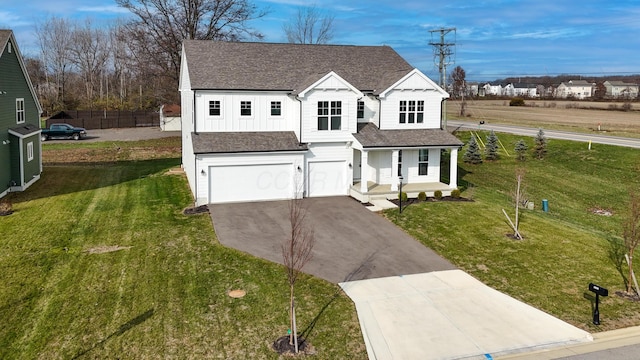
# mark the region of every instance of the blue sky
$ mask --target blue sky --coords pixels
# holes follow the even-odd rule
[[[512,76],[572,74],[592,75],[625,74],[640,74],[640,0],[539,0],[535,1],[503,0],[460,0],[438,1],[414,0],[393,1],[367,0],[322,0],[315,7],[335,15],[335,36],[332,43],[363,45],[390,45],[413,65],[437,81],[438,75],[434,63],[433,48],[428,42],[439,41],[428,30],[455,27],[457,32],[448,34],[447,42],[456,42],[454,62],[448,69],[460,64],[466,71],[468,80],[484,81]],[[114,0],[0,0],[0,28],[13,28],[23,53],[34,56],[38,49],[35,34],[35,25],[51,15],[79,20],[91,18],[94,23],[106,25],[115,19],[129,16],[127,11],[117,7]],[[282,25],[294,16],[299,6],[309,5],[310,1],[294,0],[250,0],[260,8],[269,10],[268,15],[250,24],[265,35],[265,42],[285,42]]]

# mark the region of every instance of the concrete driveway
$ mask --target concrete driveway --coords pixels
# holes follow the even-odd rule
[[[303,203],[307,208],[307,220],[315,232],[316,243],[314,247],[312,260],[304,267],[303,271],[334,283],[357,280],[455,269],[455,266],[405,233],[380,215],[370,211],[357,201],[348,197],[303,198]],[[216,234],[222,244],[277,263],[282,263],[281,246],[289,231],[288,201],[218,204],[209,206]]]

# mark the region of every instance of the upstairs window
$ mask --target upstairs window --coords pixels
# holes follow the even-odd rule
[[[358,101],[357,104],[357,119],[364,119],[364,101]]]
[[[281,116],[281,102],[279,101],[271,101],[271,105],[270,106],[271,110],[270,114],[272,115],[270,116]]]
[[[419,151],[418,164],[418,174],[421,175],[428,175],[428,168],[429,154],[429,150],[427,149],[420,149]]]
[[[403,124],[406,123],[423,123],[424,119],[424,101],[422,100],[414,101],[416,100],[405,101],[407,100],[401,100],[399,103],[399,123]]]
[[[342,110],[341,101],[319,101],[317,110],[318,120],[318,130],[341,130],[341,114]]]
[[[221,112],[221,105],[220,101],[216,100],[212,100],[214,101],[209,101],[209,115],[212,116],[220,116]]]
[[[24,99],[22,98],[18,98],[20,99],[16,99],[16,121],[18,124],[26,122],[25,121],[25,116]]]
[[[252,114],[251,105],[251,101],[241,101],[240,108],[240,115],[243,116],[251,116]]]

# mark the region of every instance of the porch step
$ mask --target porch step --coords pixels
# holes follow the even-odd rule
[[[397,208],[397,205],[385,199],[371,199],[369,202],[374,205],[372,206],[368,206],[367,208],[372,211],[380,211],[385,209],[396,208]]]

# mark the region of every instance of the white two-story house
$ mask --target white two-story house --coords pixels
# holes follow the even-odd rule
[[[457,154],[462,142],[441,128],[442,103],[449,95],[387,46],[353,46],[223,42],[190,40],[183,43],[180,83],[182,118],[183,164],[196,204],[271,200],[323,196],[352,196],[364,202],[374,197],[396,198],[401,180],[406,192],[414,196],[421,190],[432,196],[437,189],[446,194],[457,187]],[[448,156],[450,166],[441,173],[441,154]]]

